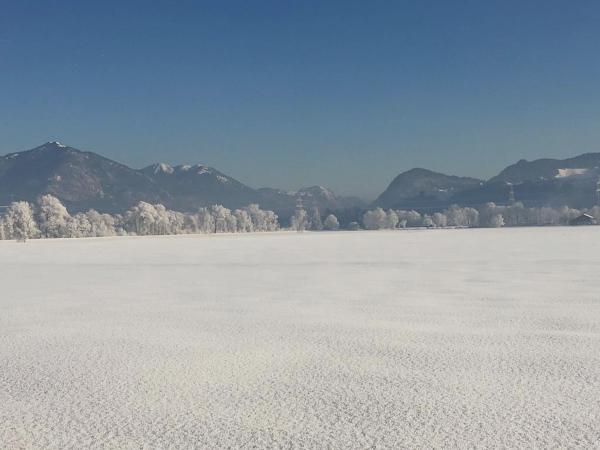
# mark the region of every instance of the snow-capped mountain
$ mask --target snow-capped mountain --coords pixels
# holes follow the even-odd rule
[[[556,178],[563,178],[568,176],[589,174],[587,175],[592,175],[600,169],[600,153],[587,153],[572,158],[564,159],[540,159],[532,161],[522,160],[506,168],[497,175],[488,181],[493,182],[501,181],[513,183],[532,182],[543,180],[550,180]]]
[[[232,209],[244,206],[250,203],[257,203],[263,208],[273,210],[284,219],[293,212],[298,198],[302,198],[307,207],[317,207],[323,211],[364,204],[358,199],[338,197],[328,188],[321,186],[305,188],[292,192],[268,188],[254,189],[212,167],[201,164],[172,165],[165,163],[159,163],[137,170],[103,157],[95,153],[84,151],[56,142],[49,142],[31,150],[12,153],[0,157],[0,206],[18,200],[34,201],[41,195],[48,193],[55,195],[72,211],[94,208],[101,211],[122,212],[140,201],[163,204],[170,208],[183,211],[193,211],[199,207],[220,204]]]
[[[359,209],[367,206],[362,200],[352,197],[340,197],[325,186],[312,186],[293,191],[269,188],[254,189],[212,167],[201,164],[172,165],[158,162],[139,171],[91,152],[84,151],[56,142],[48,142],[31,150],[11,153],[0,157],[0,206],[18,200],[33,201],[42,194],[49,193],[54,195],[73,211],[95,208],[101,211],[122,212],[139,201],[161,203],[170,208],[183,211],[192,211],[202,206],[221,204],[232,209],[256,202],[263,208],[273,210],[284,219],[291,215],[299,201],[307,209],[318,208],[321,212]],[[487,202],[508,203],[511,190],[517,199],[527,206],[555,206],[588,207],[594,202],[596,185],[600,172],[600,153],[589,153],[563,160],[543,159],[529,162],[522,160],[508,167],[488,181],[472,178],[447,175],[420,168],[409,170],[398,175],[372,205],[387,208],[429,210],[442,209],[454,203],[466,206],[479,206]]]
[[[237,208],[259,200],[256,191],[233,178],[211,167],[201,164],[172,166],[165,163],[158,163],[145,168],[140,171],[152,178],[159,186],[170,194],[172,200],[169,206],[174,209],[181,210],[187,210],[196,209],[201,206],[209,206],[215,204],[221,204],[231,208]]]
[[[33,201],[39,196],[46,193],[54,194],[73,210],[95,208],[106,211],[119,211],[141,200],[154,202],[169,203],[171,199],[168,193],[159,186],[154,180],[143,173],[94,153],[81,151],[57,142],[48,142],[31,150],[7,154],[0,158],[0,204],[7,204],[12,201],[21,200]]]
[[[450,176],[433,172],[423,169],[413,169],[398,175],[373,204],[388,208],[428,210],[442,209],[452,204],[467,206],[480,206],[487,202],[502,204],[512,201],[511,190],[514,195],[514,199],[523,203],[527,206],[553,206],[590,207],[595,200],[596,183],[600,174],[600,153],[589,153],[566,159],[541,159],[533,161],[521,160],[503,170],[496,176],[486,181],[470,178]]]

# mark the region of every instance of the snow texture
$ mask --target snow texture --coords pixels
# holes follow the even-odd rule
[[[170,165],[165,163],[158,163],[155,168],[154,171],[155,174],[161,173],[170,174],[168,175],[173,174],[175,169]]]
[[[253,234],[237,235],[141,237],[0,242],[0,440],[3,448],[346,448],[594,448],[600,443],[600,228],[550,228]]]
[[[565,178],[573,176],[584,175],[588,172],[588,168],[567,168],[563,169],[558,169],[555,178]]]

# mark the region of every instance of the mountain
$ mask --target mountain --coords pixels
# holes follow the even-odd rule
[[[350,197],[338,196],[329,188],[322,186],[314,186],[310,187],[302,188],[297,191],[286,191],[278,189],[268,188],[261,188],[257,190],[260,205],[277,212],[280,216],[285,217],[292,215],[299,201],[305,209],[317,208],[323,213],[326,211],[337,211],[353,207],[363,208],[367,206],[367,202],[356,197]]]
[[[170,195],[145,174],[91,152],[84,152],[57,142],[49,142],[31,150],[8,154],[0,158],[0,204],[6,204],[16,200],[24,200],[33,201],[42,194],[49,193],[61,199],[68,208],[75,210],[91,208],[113,212],[122,210],[141,200],[165,203],[171,202]]]
[[[12,153],[0,157],[0,206],[18,200],[35,201],[39,196],[48,193],[57,197],[72,211],[91,209],[110,212],[122,212],[140,201],[163,204],[172,209],[183,211],[193,211],[200,207],[221,204],[232,209],[258,202],[262,208],[273,210],[284,219],[293,213],[298,198],[302,198],[306,208],[315,206],[323,211],[365,204],[361,200],[349,197],[338,197],[329,189],[322,186],[315,186],[292,192],[269,188],[254,189],[211,167],[201,164],[172,166],[165,163],[157,163],[139,170],[133,169],[92,152],[83,151],[57,142],[49,142],[31,150]]]
[[[540,159],[533,161],[521,160],[503,170],[497,175],[484,182],[476,179],[444,175],[424,169],[413,169],[397,176],[375,202],[373,206],[381,206],[385,208],[414,209],[425,211],[439,210],[454,204],[477,207],[487,202],[506,204],[511,200],[511,190],[514,194],[515,200],[523,203],[527,206],[568,206],[580,208],[591,206],[595,200],[596,183],[600,176],[600,153],[587,153],[572,158],[562,159]]]
[[[600,167],[600,153],[587,153],[575,157],[561,160],[559,159],[540,159],[532,161],[527,161],[523,159],[512,165],[507,167],[496,176],[490,179],[489,182],[509,182],[513,184],[527,182],[533,182],[541,180],[550,180],[564,178],[581,175],[595,175]]]
[[[450,199],[459,192],[480,186],[484,181],[475,178],[452,176],[420,168],[415,168],[400,174],[393,180],[387,188],[376,200],[373,204],[386,208],[433,208],[447,204]]]
[[[220,204],[232,209],[255,203],[266,209],[271,209],[284,219],[291,215],[300,201],[306,210],[316,207],[323,213],[327,211],[358,213],[369,205],[357,198],[338,196],[325,186],[312,186],[293,191],[269,188],[254,189],[212,167],[200,164],[171,166],[165,163],[154,164],[140,170],[131,168],[92,152],[84,151],[56,142],[49,142],[31,150],[12,153],[0,157],[0,206],[18,200],[35,201],[39,196],[48,193],[56,196],[72,211],[93,209],[110,212],[122,212],[140,201],[163,204],[173,210],[192,211],[204,206]],[[541,159],[533,161],[520,160],[487,181],[466,177],[453,176],[417,168],[399,174],[371,206],[428,211],[443,209],[452,204],[477,207],[487,202],[507,204],[512,190],[516,199],[528,206],[557,206],[566,205],[579,208],[591,206],[595,199],[596,183],[600,176],[600,153],[588,153],[566,159]]]
[[[595,200],[596,183],[600,175],[600,153],[587,153],[575,157],[564,159],[540,159],[532,161],[522,160],[506,168],[486,183],[488,189],[498,189],[498,185],[512,185],[516,200],[521,202],[528,206],[557,206],[568,205],[572,207],[582,208],[591,206]]]
[[[140,171],[151,179],[162,189],[169,193],[171,200],[167,206],[177,210],[189,210],[196,209],[202,206],[209,206],[215,204],[221,204],[231,208],[238,208],[257,201],[258,197],[255,190],[228,176],[211,167],[200,164],[171,166],[163,162],[146,167]]]

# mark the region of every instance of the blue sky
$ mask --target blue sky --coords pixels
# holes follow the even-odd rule
[[[3,0],[0,21],[0,154],[27,149],[51,139],[96,152],[138,168],[156,161],[209,164],[254,187],[267,186],[288,188],[325,183],[341,193],[373,198],[400,172],[418,166],[453,174],[487,177],[520,158],[564,157],[600,149],[600,1],[284,1],[105,1],[101,2]]]

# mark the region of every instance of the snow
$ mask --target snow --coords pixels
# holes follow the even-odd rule
[[[600,270],[600,227],[576,228],[545,228],[298,233],[113,238],[0,242],[0,441],[5,448],[370,448],[549,448],[593,448],[600,442],[600,304],[598,277]]]
[[[588,168],[566,168],[562,169],[557,169],[557,173],[554,178],[563,178],[580,175],[584,175],[588,172]]]
[[[197,170],[196,171],[196,174],[200,175],[207,174],[211,173],[211,172],[210,168],[205,166],[201,164],[197,164],[193,166],[188,164],[184,164],[186,165],[181,165],[176,167],[176,169],[183,172],[187,172],[193,169]]]
[[[169,174],[169,175],[174,173],[174,169],[171,165],[164,163],[160,163],[158,164],[157,164],[154,170],[155,175],[156,174],[161,173]]]
[[[301,195],[301,196],[305,195],[310,196],[320,196],[328,200],[334,201],[336,198],[335,194],[329,188],[319,185],[311,187],[305,188],[300,189],[297,194]]]

